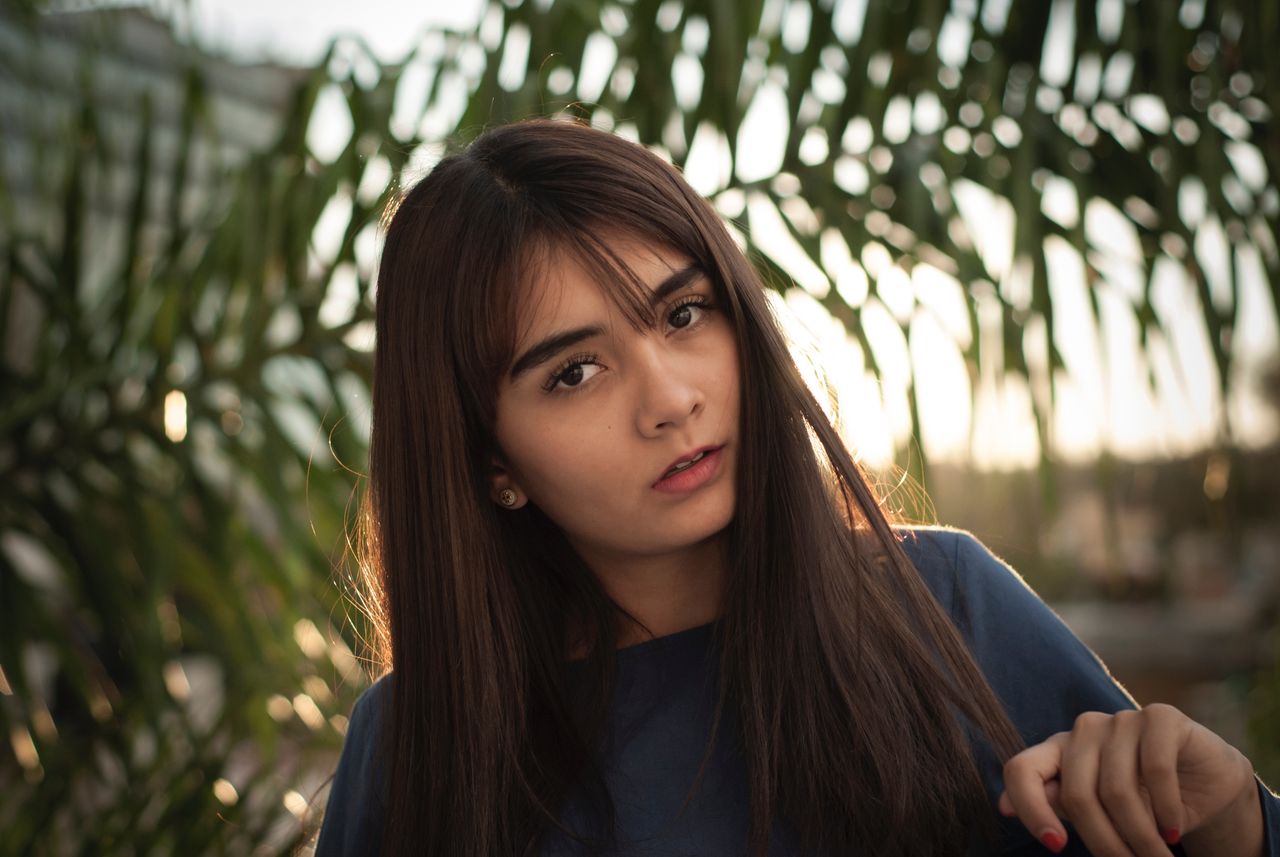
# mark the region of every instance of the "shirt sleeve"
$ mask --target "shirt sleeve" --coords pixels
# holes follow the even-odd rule
[[[352,710],[345,739],[328,798],[314,857],[354,857],[358,855],[376,855],[380,848],[385,807],[380,787],[382,768],[378,763],[377,750],[382,711],[389,688],[385,677],[363,693],[357,700]]]
[[[1114,712],[1137,707],[1133,700],[1092,651],[1073,634],[1065,624],[1012,569],[967,532],[947,532],[947,538],[935,538],[932,545],[911,550],[925,561],[916,565],[938,567],[943,554],[951,553],[952,586],[947,587],[922,568],[922,574],[958,626],[977,662],[1028,746],[1072,727],[1077,716],[1086,711]],[[1280,799],[1259,780],[1257,785],[1264,823],[1264,856],[1280,857]],[[1004,855],[1027,855],[1048,853],[1019,826],[1005,827]],[[979,762],[993,798],[1003,789],[1000,763],[992,757]],[[1088,855],[1070,826],[1069,844],[1063,855]],[[1179,845],[1170,850],[1178,856],[1185,853]]]
[[[955,533],[952,549],[955,574],[952,613],[973,654],[1027,744],[1039,743],[1054,733],[1070,729],[1079,713],[1090,711],[1113,712],[1136,708],[1134,701],[1089,648],[1081,642],[1049,606],[1028,586],[1021,576],[968,533]]]

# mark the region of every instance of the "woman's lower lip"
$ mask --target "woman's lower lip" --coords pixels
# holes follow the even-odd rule
[[[663,478],[653,485],[654,490],[670,493],[685,493],[699,488],[713,477],[718,471],[723,446],[713,451],[709,452],[695,464],[683,470]]]

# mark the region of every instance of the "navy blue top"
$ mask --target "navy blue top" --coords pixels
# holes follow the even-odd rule
[[[741,855],[746,853],[749,805],[744,761],[719,738],[700,788],[684,812],[680,811],[708,744],[719,671],[709,623],[617,651],[616,685],[602,753],[602,768],[616,806],[619,855],[638,857],[686,855]],[[1136,706],[1099,661],[1013,571],[967,532],[921,527],[906,531],[903,547],[942,608],[952,617],[984,674],[1028,746],[1068,729],[1083,711],[1111,712]],[[363,693],[354,706],[323,822],[315,857],[345,857],[377,854],[385,801],[380,777],[385,767],[375,756],[381,712],[389,705],[390,684],[385,677]],[[1017,819],[1001,818],[993,806],[1003,788],[1000,762],[979,744],[974,749],[1002,834],[999,855],[1049,855]],[[1280,857],[1280,799],[1258,781],[1258,794],[1263,807],[1267,857]],[[571,830],[590,830],[581,794],[571,795],[560,817]],[[771,831],[770,857],[793,854],[796,844],[784,821],[778,820]],[[565,857],[585,852],[564,834],[552,830],[542,853],[548,857]],[[1089,855],[1068,825],[1069,843],[1063,855]],[[971,856],[991,852],[974,846]]]

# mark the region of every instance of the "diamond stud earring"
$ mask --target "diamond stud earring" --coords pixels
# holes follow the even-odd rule
[[[504,489],[499,496],[500,503],[505,507],[509,508],[514,507],[518,499],[516,492],[511,489]]]

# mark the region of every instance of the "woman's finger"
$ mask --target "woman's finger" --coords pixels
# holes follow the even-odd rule
[[[1114,825],[1099,797],[1100,757],[1104,746],[1112,736],[1113,716],[1097,712],[1085,712],[1078,717],[1062,754],[1061,787],[1059,801],[1083,842],[1095,857],[1136,857]]]
[[[1000,802],[1021,820],[1024,826],[1052,852],[1059,853],[1066,844],[1066,832],[1048,799],[1046,784],[1058,776],[1061,765],[1063,748],[1068,738],[1068,733],[1058,733],[1041,743],[1028,748],[1008,759],[1003,770],[1005,790]]]
[[[1056,778],[1044,783],[1045,796],[1051,808],[1057,817],[1061,819],[1065,817],[1058,800],[1060,788],[1060,783]],[[1017,814],[1006,792],[1002,791],[998,800],[998,808],[1001,814],[1007,817],[1013,817]]]
[[[1151,805],[1160,835],[1165,842],[1172,845],[1180,841],[1184,823],[1182,798],[1177,773],[1177,760],[1186,732],[1186,718],[1177,709],[1161,704],[1154,704],[1145,708],[1146,724],[1139,749],[1139,764],[1143,783],[1150,796]]]
[[[1111,717],[1109,734],[1101,745],[1098,761],[1097,795],[1110,822],[1128,848],[1140,857],[1169,857],[1169,851],[1159,834],[1155,817],[1142,789],[1139,764],[1139,749],[1148,720],[1141,711],[1122,711]]]

